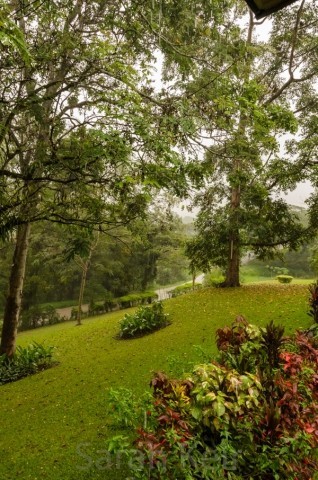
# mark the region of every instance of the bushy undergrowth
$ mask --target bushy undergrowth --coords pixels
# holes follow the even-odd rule
[[[196,366],[191,375],[181,380],[170,379],[163,373],[157,373],[152,380],[153,400],[145,415],[143,425],[139,425],[134,450],[126,446],[124,450],[129,459],[134,479],[183,479],[240,479],[281,480],[286,479],[311,480],[317,468],[318,426],[318,343],[317,328],[298,332],[288,339],[283,336],[284,329],[271,323],[264,329],[247,323],[243,317],[238,317],[231,327],[220,328],[217,332],[217,344],[219,351],[217,361]]]
[[[49,346],[44,346],[37,343],[34,343],[24,348],[18,346],[14,355],[12,358],[8,358],[5,354],[0,356],[0,385],[13,382],[27,376],[48,368],[53,365],[53,347]]]
[[[169,325],[168,314],[165,315],[162,302],[154,302],[151,306],[145,307],[139,307],[135,313],[131,314],[126,314],[120,323],[120,329],[119,338],[129,338],[138,337]]]

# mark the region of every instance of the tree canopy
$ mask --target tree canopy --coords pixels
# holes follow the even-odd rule
[[[317,175],[311,167],[316,162],[308,157],[308,126],[313,122],[316,115],[315,84],[318,72],[318,66],[315,47],[317,42],[316,10],[312,4],[304,2],[274,16],[266,42],[257,36],[265,22],[256,22],[252,16],[237,15],[237,10],[230,5],[224,7],[226,21],[218,25],[223,52],[220,62],[229,66],[219,78],[214,69],[199,65],[196,71],[192,69],[185,86],[185,96],[192,92],[193,107],[202,121],[193,142],[200,143],[205,152],[198,164],[198,174],[201,178],[200,191],[195,197],[194,205],[200,208],[197,224],[198,236],[187,248],[192,262],[205,263],[205,270],[212,264],[221,266],[226,272],[225,286],[239,286],[239,262],[247,248],[261,258],[271,258],[280,253],[281,246],[296,249],[317,227],[317,217],[311,213],[311,222],[308,228],[303,227],[297,216],[278,195],[295,187],[298,181]],[[312,212],[316,205],[312,200]]]
[[[316,8],[304,0],[273,16],[266,40],[256,37],[264,22],[256,22],[243,1],[229,0],[225,2],[176,0],[163,2],[60,0],[28,3],[10,0],[0,18],[1,27],[0,92],[2,105],[0,116],[0,236],[5,239],[14,234],[16,241],[6,306],[1,350],[12,354],[21,302],[31,223],[45,221],[103,231],[140,218],[146,210],[154,189],[166,189],[180,196],[190,196],[200,211],[198,222],[198,238],[191,243],[190,253],[194,266],[196,258],[205,259],[205,266],[212,264],[221,265],[226,272],[225,286],[238,286],[240,260],[246,249],[252,249],[261,258],[274,256],[282,245],[296,249],[316,227],[317,198],[312,198],[309,229],[304,228],[279,195],[307,177],[317,183],[315,135],[317,100],[315,79],[318,73]],[[152,72],[159,55],[163,61],[161,86],[155,89]]]

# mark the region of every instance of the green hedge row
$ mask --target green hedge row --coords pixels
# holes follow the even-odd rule
[[[89,308],[89,315],[96,314],[108,312],[115,310],[128,308],[153,303],[158,297],[157,293],[153,291],[142,292],[134,293],[116,298],[107,297],[103,303],[102,301],[96,302],[91,302]]]
[[[82,312],[82,318],[105,313],[115,310],[123,309],[153,303],[159,296],[153,291],[145,291],[147,292],[134,293],[117,298],[113,298],[109,295],[104,301],[90,302],[88,312]],[[60,316],[52,305],[46,305],[45,307],[41,306],[34,306],[22,313],[19,328],[20,331],[32,329],[48,325],[51,325],[65,321],[66,318]],[[78,313],[78,308],[76,306],[72,308],[70,320],[76,320]]]
[[[183,294],[187,293],[191,291],[196,290],[202,287],[202,284],[198,283],[193,287],[192,281],[191,283],[184,284],[177,287],[170,291],[169,290],[169,294],[170,298],[173,298]]]

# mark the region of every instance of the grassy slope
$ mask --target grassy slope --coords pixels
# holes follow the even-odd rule
[[[137,395],[147,389],[152,370],[168,368],[169,359],[178,357],[195,361],[194,345],[203,345],[205,349],[215,353],[214,336],[217,328],[231,322],[237,314],[243,314],[250,322],[264,325],[272,319],[285,325],[287,334],[301,326],[309,326],[312,320],[306,315],[307,287],[300,285],[267,285],[255,284],[225,291],[221,289],[204,290],[166,301],[165,308],[171,315],[172,325],[151,335],[136,340],[120,341],[113,339],[124,312],[118,312],[87,320],[82,327],[74,327],[73,322],[21,333],[19,337],[19,344],[26,345],[32,340],[56,346],[56,357],[60,362],[59,366],[15,383],[0,387],[0,409],[1,413],[0,434],[0,479],[5,480],[47,479],[51,480],[126,479],[126,473],[121,470],[99,469],[96,463],[104,454],[100,451],[105,449],[105,439],[119,433],[113,428],[107,415],[106,394],[108,388],[124,386],[133,389]]]

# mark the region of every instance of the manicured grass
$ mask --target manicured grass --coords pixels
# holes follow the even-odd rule
[[[0,434],[0,480],[41,480],[72,480],[127,479],[125,468],[117,468],[123,463],[121,459],[111,467],[102,463],[107,438],[120,434],[130,435],[130,431],[117,431],[107,410],[107,391],[110,387],[118,388],[123,386],[134,390],[137,396],[148,388],[151,372],[158,369],[169,370],[171,364],[179,360],[193,362],[199,361],[197,350],[192,346],[199,345],[213,356],[216,351],[214,339],[216,329],[231,322],[239,314],[243,315],[252,323],[264,325],[271,320],[285,325],[287,335],[299,327],[310,327],[311,319],[307,314],[307,285],[254,284],[237,289],[204,289],[164,302],[166,312],[170,314],[171,325],[148,336],[132,340],[115,340],[119,322],[125,312],[121,311],[85,320],[83,326],[75,327],[72,321],[19,334],[19,344],[26,345],[33,340],[56,346],[55,358],[60,362],[58,366],[14,383],[0,387],[0,409],[1,413]]]
[[[276,278],[276,273],[271,276],[269,271],[266,271],[266,268],[262,266],[250,264],[242,266],[240,270],[241,283],[244,284],[254,283],[261,282],[278,283],[278,280]],[[312,283],[316,280],[312,279],[307,279],[294,277],[292,281],[293,284],[307,284]]]

